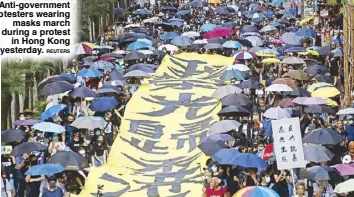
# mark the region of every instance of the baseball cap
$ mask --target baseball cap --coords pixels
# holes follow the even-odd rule
[[[350,155],[345,155],[342,160],[343,165],[344,164],[348,164],[352,162],[352,159]]]

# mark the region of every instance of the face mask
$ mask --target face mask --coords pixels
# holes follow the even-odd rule
[[[82,155],[86,154],[85,153],[85,152],[86,151],[82,150],[78,152]]]
[[[74,105],[77,105],[79,103],[75,102]]]
[[[252,133],[255,135],[258,135],[258,132],[256,131]]]
[[[51,187],[55,187],[56,186],[56,182],[54,181],[50,181],[49,186]]]
[[[264,148],[265,147],[262,146],[258,147],[258,151],[262,151]]]
[[[37,133],[36,136],[42,136],[42,133]]]
[[[270,177],[266,177],[266,182],[269,183],[270,181]]]
[[[95,134],[95,135],[99,136],[97,135],[100,135],[100,131],[96,131]]]
[[[217,167],[214,166],[211,168],[213,172],[216,172],[217,171]]]

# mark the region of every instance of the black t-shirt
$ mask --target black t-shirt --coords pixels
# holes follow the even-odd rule
[[[80,137],[78,141],[74,141],[76,140],[73,138],[69,141],[68,147],[69,146],[72,151],[77,152],[78,152],[78,148],[82,146],[83,142],[83,139],[81,138]]]
[[[104,154],[104,150],[107,150],[107,146],[105,145],[98,146],[96,143],[93,148],[94,150],[94,154],[95,152],[97,156],[102,156]]]
[[[1,155],[1,166],[3,167],[3,171],[6,175],[7,176],[11,175],[12,173],[12,176],[15,170],[15,163],[13,163],[13,161],[11,157],[6,157],[3,155]]]

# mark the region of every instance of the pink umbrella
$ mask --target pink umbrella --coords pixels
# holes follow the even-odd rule
[[[228,36],[233,34],[236,32],[232,29],[228,28],[218,28],[214,29],[205,34],[204,37],[205,39],[209,39],[214,38]]]
[[[105,57],[102,57],[98,60],[101,61],[115,61],[116,59],[112,57],[107,57],[109,56]]]
[[[286,44],[284,41],[280,40],[271,40],[270,43],[272,43],[274,45],[279,45]]]
[[[331,166],[333,168],[337,169],[337,170],[340,174],[342,176],[354,175],[354,164],[339,164]]]

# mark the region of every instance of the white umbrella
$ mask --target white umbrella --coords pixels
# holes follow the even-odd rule
[[[155,23],[159,21],[159,17],[153,17],[151,18],[150,18],[143,20],[143,23]]]
[[[227,86],[222,86],[215,90],[215,91],[212,96],[212,97],[220,99],[228,95],[236,93],[241,93],[242,91],[243,90],[238,87],[231,85],[225,85]]]
[[[192,43],[195,44],[208,44],[208,41],[204,39],[202,40],[196,40]]]
[[[159,47],[158,46],[158,50],[163,50],[164,48],[168,51],[175,51],[179,50],[177,46],[169,44],[165,44],[167,45],[163,45]]]
[[[294,98],[292,102],[297,104],[301,104],[302,105],[304,101],[308,99],[310,97],[296,97],[295,100]]]
[[[138,50],[138,52],[140,52],[146,55],[151,55],[154,53],[152,51],[148,50]]]
[[[337,112],[337,115],[341,115],[354,114],[354,108],[345,108],[347,109],[342,109]]]
[[[232,65],[228,66],[226,70],[234,70],[232,69],[242,71],[246,71],[250,70],[250,68],[243,64],[234,64],[236,65]]]
[[[283,84],[273,84],[269,86],[264,90],[271,92],[292,92],[293,90],[292,88],[287,85]]]
[[[123,28],[135,28],[142,27],[138,24],[129,24],[131,25],[127,25]]]
[[[303,105],[317,105],[328,104],[328,102],[324,99],[320,97],[311,97],[307,99],[303,102]]]
[[[65,131],[65,128],[62,126],[61,125],[49,122],[40,122],[42,123],[38,123],[32,126],[32,129],[37,130],[44,132],[61,133]]]
[[[275,26],[271,25],[267,25],[263,27],[260,31],[261,32],[275,31],[279,31],[278,30]]]
[[[99,117],[91,116],[88,116],[84,117],[80,117],[75,120],[71,125],[72,126],[81,129],[88,129],[92,130],[96,128],[98,128],[103,129],[106,124],[106,122],[103,118]]]
[[[283,64],[306,64],[306,63],[303,59],[296,57],[288,57],[284,59],[280,62]]]
[[[134,77],[146,77],[150,76],[150,75],[143,71],[139,70],[134,70],[132,71],[131,71],[127,73],[123,76],[123,78]]]
[[[260,37],[256,36],[249,36],[244,39],[246,39],[252,43],[252,46],[259,46],[263,45],[264,42],[263,41]]]
[[[285,109],[283,109],[278,106],[278,107],[269,108],[263,115],[263,116],[268,118],[277,120],[287,118],[291,118],[291,116],[287,110]]]
[[[354,178],[350,179],[337,185],[334,190],[335,193],[340,193],[340,194],[344,193],[348,193],[354,191],[354,186],[353,188],[354,183],[354,179],[352,179]]]
[[[242,124],[237,121],[233,120],[224,120],[217,122],[212,125],[209,129],[207,133],[208,136],[217,134],[221,133],[225,133],[232,130],[236,129]]]
[[[181,35],[184,36],[186,36],[191,38],[196,37],[200,37],[200,33],[192,31],[188,31],[190,32],[185,32]]]

